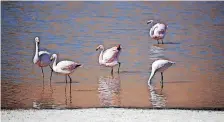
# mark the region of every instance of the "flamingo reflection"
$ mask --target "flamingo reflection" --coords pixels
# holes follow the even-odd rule
[[[164,53],[165,52],[164,48],[160,47],[162,46],[153,45],[155,46],[151,46],[149,50],[149,55],[150,59],[155,60],[161,59],[162,57],[162,59],[166,57],[163,56],[165,56]]]
[[[68,105],[68,100],[69,98],[70,106],[72,104],[72,100],[71,89],[71,81],[69,84],[69,97],[68,99],[67,96],[67,82],[65,85],[65,104]]]
[[[157,92],[155,88],[151,85],[149,85],[150,95],[150,97],[149,97],[152,104],[153,108],[161,108],[166,106],[166,98],[162,93],[162,91],[160,91],[160,93]]]
[[[111,76],[103,77],[102,75],[99,79],[99,85],[98,89],[100,102],[101,106],[120,106],[120,79],[119,75],[115,77]]]
[[[54,108],[56,107],[54,103],[53,96],[53,89],[51,85],[50,86],[49,92],[48,90],[46,93],[45,88],[45,86],[43,82],[42,89],[40,96],[40,99],[33,102],[33,108],[39,109],[46,108]]]

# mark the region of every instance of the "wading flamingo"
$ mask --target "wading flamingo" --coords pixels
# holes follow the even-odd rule
[[[66,82],[67,84],[67,75],[70,79],[70,84],[72,81],[72,80],[70,76],[68,76],[76,70],[74,69],[78,69],[77,68],[82,66],[81,64],[71,61],[66,61],[68,60],[61,61],[56,64],[57,60],[57,54],[53,54],[51,57],[51,60],[55,60],[53,62],[53,67],[52,67],[54,72],[62,74],[66,75],[65,76]]]
[[[107,67],[111,67],[111,74],[113,74],[113,67],[117,65],[119,65],[118,69],[118,73],[119,73],[119,69],[121,64],[119,61],[119,57],[121,50],[122,49],[120,44],[118,45],[113,47],[106,50],[105,50],[103,45],[99,45],[96,49],[96,51],[100,49],[101,51],[99,57],[99,64],[102,65],[106,66]]]
[[[163,72],[167,69],[174,64],[176,63],[168,60],[159,59],[159,60],[154,61],[152,65],[151,75],[150,76],[148,82],[149,85],[151,85],[153,76],[154,76],[156,72],[160,72],[161,74],[161,83],[160,81],[161,85],[161,88],[163,88]]]
[[[41,67],[43,78],[44,81],[44,76],[43,67],[45,67],[49,66],[51,69],[51,74],[50,79],[51,81],[52,73],[52,68],[50,66],[51,61],[50,58],[51,57],[49,52],[45,51],[39,51],[39,43],[40,45],[39,37],[35,37],[35,41],[36,49],[35,54],[33,59],[33,63],[39,65],[37,66]]]
[[[161,23],[159,23],[153,24],[153,20],[149,20],[148,22],[147,20],[147,24],[152,24],[152,26],[151,26],[149,34],[152,39],[157,40],[157,41],[159,45],[159,40],[162,40],[162,44],[163,44],[163,40],[166,34],[166,31],[168,27],[168,25]]]

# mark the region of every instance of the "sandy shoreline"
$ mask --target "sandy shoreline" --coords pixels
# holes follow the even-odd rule
[[[138,109],[134,109],[112,108],[92,108],[90,109],[81,109],[59,110],[37,110],[33,109],[27,110],[4,110],[4,108],[1,112],[1,118],[2,122],[30,122],[28,121],[37,122],[44,122],[42,121],[50,122],[54,122],[69,121],[76,122],[82,121],[86,122],[90,121],[105,122],[103,121],[123,122],[138,121],[142,122],[155,121],[185,121],[183,122],[198,121],[209,122],[214,121],[219,122],[224,121],[224,111],[192,110],[172,110],[174,109],[166,110],[154,110]]]

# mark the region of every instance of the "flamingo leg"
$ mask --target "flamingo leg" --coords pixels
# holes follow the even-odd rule
[[[70,79],[70,84],[72,81],[72,80],[70,76],[68,75]]]
[[[49,66],[51,69],[50,81],[51,83],[52,74],[53,70],[50,65]]]
[[[67,85],[67,75],[65,75],[66,83]]]
[[[119,72],[119,71],[121,63],[119,62],[118,61],[119,66],[118,69],[118,74]]]
[[[44,75],[43,68],[41,67],[43,79],[44,79]]]
[[[157,41],[159,45],[159,40],[157,40]]]
[[[163,88],[163,72],[161,72],[161,88]]]
[[[112,66],[111,73],[113,76],[113,68]]]
[[[65,103],[67,106],[67,83],[65,86]]]
[[[162,44],[165,44],[163,42],[163,38],[162,40]]]
[[[71,80],[70,81],[70,105],[72,103],[72,99],[71,92]],[[70,79],[71,79],[70,76],[68,75]]]

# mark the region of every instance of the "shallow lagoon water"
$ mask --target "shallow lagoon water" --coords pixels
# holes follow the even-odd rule
[[[70,108],[103,107],[133,107],[152,108],[156,107],[163,108],[223,108],[224,104],[224,84],[222,83],[224,78],[224,55],[223,41],[224,37],[224,9],[223,2],[112,2],[9,2],[2,2],[2,35],[1,41],[2,45],[1,50],[2,76],[1,83],[2,87],[1,98],[2,108],[8,108],[12,109],[23,108]],[[80,68],[71,75],[73,82],[66,84],[64,75],[54,74],[51,83],[49,79],[50,75],[50,68],[44,68],[45,77],[43,82],[40,68],[32,63],[35,48],[34,39],[36,36],[40,36],[40,45],[41,49],[46,49],[50,52],[59,54],[59,60],[70,59],[81,63],[85,66]],[[121,68],[120,74],[114,73],[114,77],[110,75],[110,68],[99,66],[98,61],[99,52],[94,51],[99,44],[103,44],[107,48],[117,44],[121,44],[123,48],[120,56]],[[168,69],[164,74],[164,87],[162,91],[159,84],[160,78],[159,74],[153,79],[154,85],[149,87],[147,83],[150,73],[152,62],[161,58],[175,61],[176,65]],[[149,28],[146,22],[151,19],[164,22],[168,24],[168,29],[167,34],[164,40],[165,44],[160,46],[148,36]]]

